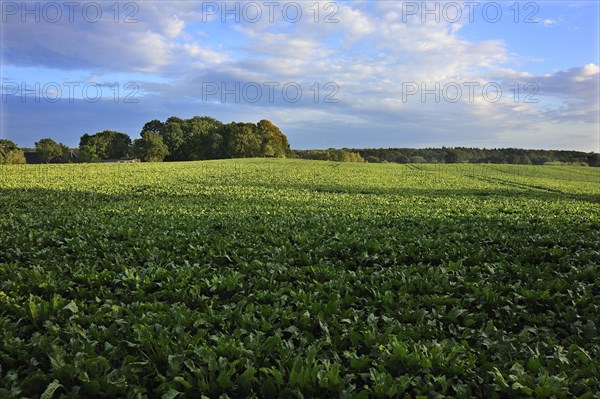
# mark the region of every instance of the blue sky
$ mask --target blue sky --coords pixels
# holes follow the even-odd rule
[[[442,146],[511,147],[600,151],[599,48],[599,1],[312,1],[153,1],[119,2],[101,2],[23,2],[2,1],[1,40],[2,91],[0,123],[0,136],[29,147],[44,136],[77,147],[80,135],[108,129],[124,132],[136,139],[144,123],[153,119],[210,115],[225,122],[271,120],[287,135],[293,148],[364,147],[438,147]]]

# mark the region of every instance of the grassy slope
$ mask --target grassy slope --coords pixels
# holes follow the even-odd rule
[[[580,395],[600,391],[599,372],[600,344],[595,331],[600,322],[598,269],[600,264],[600,169],[575,167],[532,167],[505,165],[430,165],[352,164],[286,160],[230,160],[171,164],[17,166],[0,168],[0,355],[0,394],[39,396],[54,379],[63,385],[54,394],[91,397],[105,392],[108,396],[182,394],[283,396],[340,394],[383,396],[396,394],[466,396]]]

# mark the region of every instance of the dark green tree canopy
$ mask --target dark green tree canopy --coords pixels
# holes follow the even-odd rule
[[[587,157],[587,161],[590,167],[591,166],[596,167],[600,167],[600,154],[598,153],[589,153]]]
[[[257,129],[262,139],[261,146],[261,150],[267,157],[277,157],[279,158],[291,155],[291,149],[287,138],[280,130],[280,129],[268,120],[261,120],[257,125]]]
[[[455,163],[459,162],[459,154],[456,150],[450,149],[448,149],[444,155],[444,159],[445,163]]]
[[[16,144],[10,140],[4,139],[0,139],[0,153],[1,153],[5,154],[18,148]]]
[[[357,152],[353,152],[347,149],[335,149],[331,148],[326,150],[297,150],[293,151],[294,155],[299,158],[306,159],[320,160],[338,162],[358,162],[360,163],[365,161],[361,155]]]
[[[161,134],[164,128],[164,124],[158,120],[153,120],[145,124],[141,132],[142,137],[144,133],[149,132],[155,133],[157,134]]]
[[[522,164],[542,165],[546,163],[553,163],[576,164],[594,166],[600,166],[600,154],[566,150],[543,150],[510,148],[490,149],[469,148],[461,147],[443,148],[423,148],[419,149],[409,148],[380,148],[354,149],[350,151],[358,153],[364,158],[369,160],[383,162],[406,163],[418,158],[412,157],[423,157],[427,163],[466,163]],[[295,150],[294,154],[299,157],[306,158],[313,157],[307,151]],[[322,152],[328,150],[316,150]]]
[[[17,145],[13,142],[9,140],[5,139],[0,139],[0,164],[14,164],[25,163],[25,159],[24,155],[23,150],[19,149]]]
[[[93,135],[85,134],[81,137],[79,146],[83,159],[90,161],[95,161],[109,159],[116,159],[129,156],[128,155],[131,144],[131,139],[127,134],[108,130],[106,130]]]
[[[131,151],[134,156],[145,162],[162,162],[168,153],[168,148],[164,143],[161,136],[158,133],[148,130],[141,133],[142,138],[134,140]]]
[[[55,159],[62,159],[63,149],[62,145],[49,138],[44,138],[35,143],[35,149],[39,154],[42,161],[47,163]]]
[[[189,119],[170,117],[164,123],[157,120],[153,120],[145,124],[141,134],[148,132],[158,133],[168,149],[167,161],[187,161],[226,158],[245,157],[285,157],[291,154],[287,137],[273,124],[267,120],[262,120],[256,124],[235,122],[225,124],[211,117],[205,116],[196,116]]]

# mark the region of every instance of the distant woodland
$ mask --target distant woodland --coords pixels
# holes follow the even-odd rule
[[[512,148],[498,149],[485,149],[456,147],[457,148],[437,148],[415,149],[407,148],[353,149],[303,150],[292,150],[293,155],[297,158],[325,160],[343,162],[360,162],[379,163],[383,162],[396,163],[482,163],[505,164],[537,165],[552,164],[565,164],[600,167],[600,154],[575,151],[553,150],[532,150]]]

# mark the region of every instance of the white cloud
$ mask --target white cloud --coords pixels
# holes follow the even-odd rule
[[[347,27],[347,31],[346,40],[350,42],[362,39],[376,31],[377,26],[374,20],[359,9],[354,9],[344,5],[340,7],[339,13],[339,17],[335,16],[343,26]]]
[[[175,38],[180,35],[183,31],[185,27],[185,22],[181,20],[174,14],[167,22],[165,25],[164,30],[166,36],[171,39]]]

